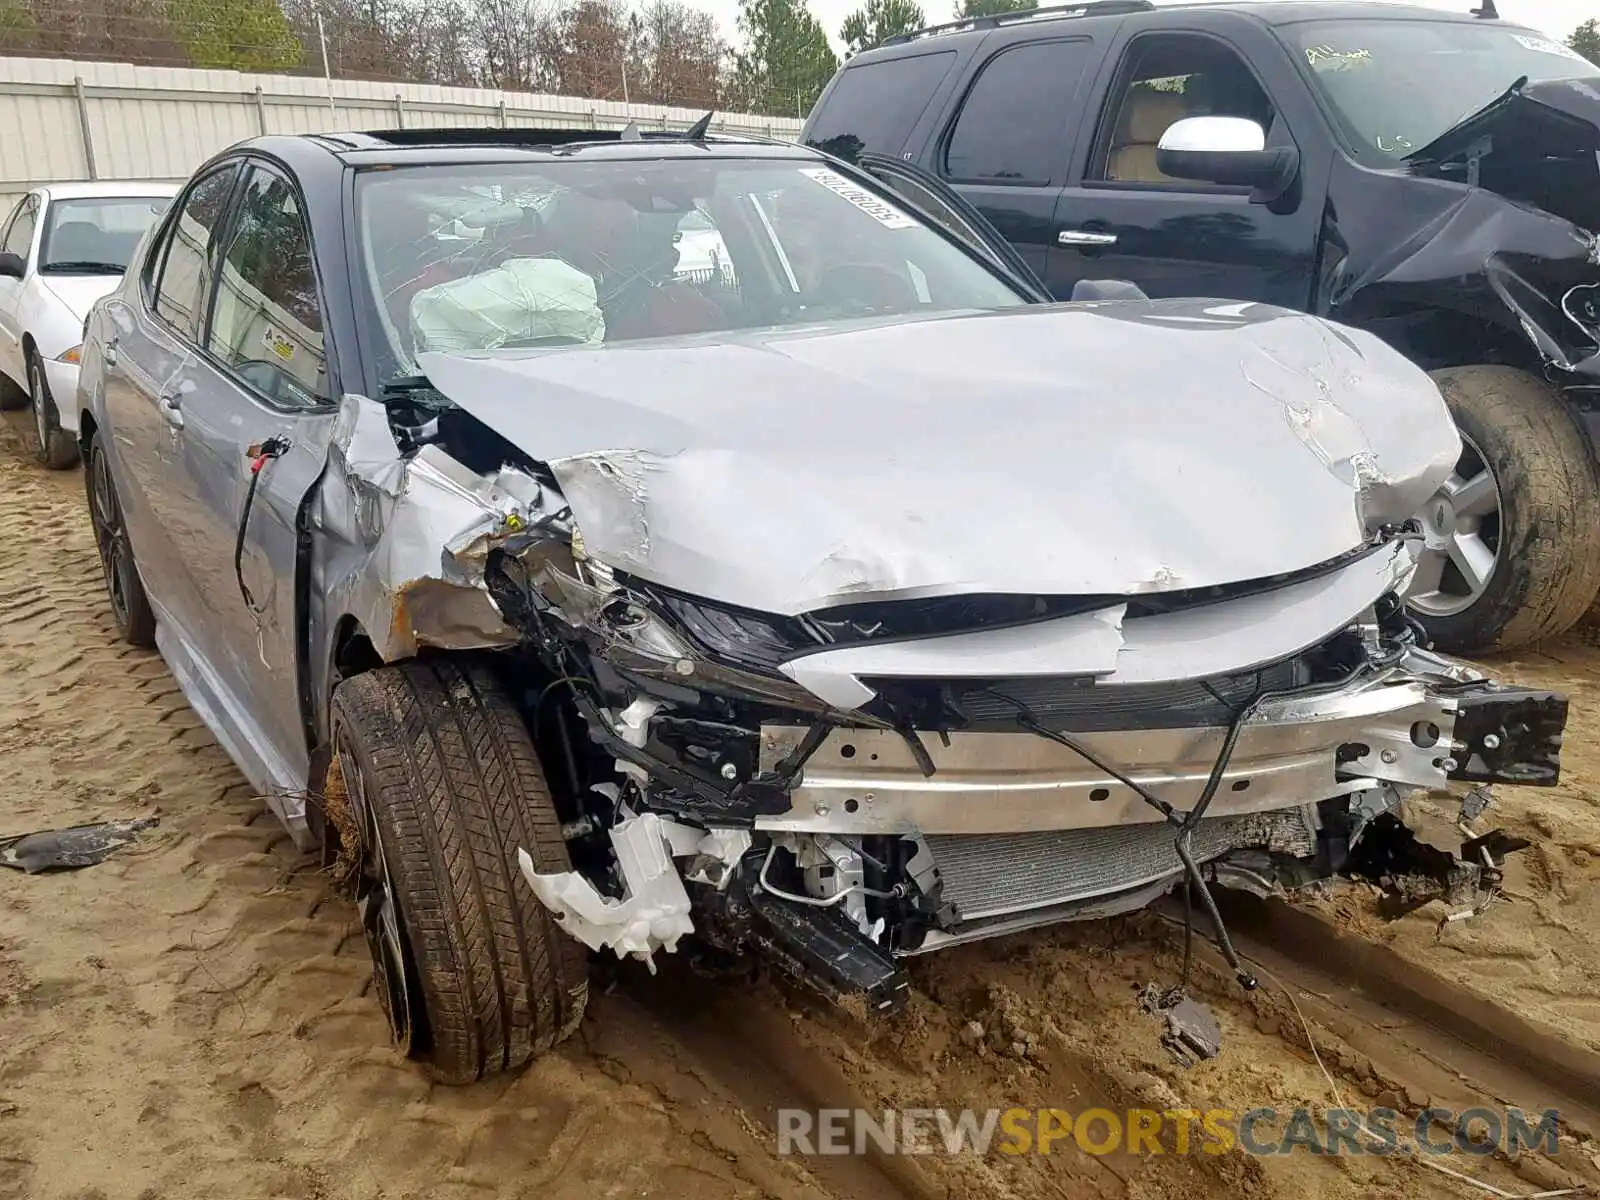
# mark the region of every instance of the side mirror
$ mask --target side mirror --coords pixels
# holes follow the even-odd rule
[[[1299,168],[1298,152],[1288,146],[1269,150],[1265,147],[1265,132],[1257,122],[1238,117],[1204,116],[1182,119],[1167,128],[1157,146],[1156,165],[1162,173],[1173,178],[1252,188],[1252,203],[1269,203],[1283,194],[1294,181]]]
[[[23,259],[15,253],[7,251],[0,251],[0,277],[9,277],[21,280],[26,273],[26,265]]]
[[[1074,286],[1070,299],[1075,302],[1086,301],[1145,301],[1150,298],[1138,285],[1129,280],[1111,279],[1080,279]]]

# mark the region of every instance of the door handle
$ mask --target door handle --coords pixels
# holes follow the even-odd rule
[[[173,393],[163,393],[158,398],[158,407],[169,426],[176,430],[184,428],[184,420],[181,410],[181,400],[179,396]]]
[[[104,364],[107,368],[115,368],[117,361],[117,338],[112,338],[107,340],[103,347],[102,355]]]
[[[1063,246],[1084,247],[1102,247],[1114,245],[1118,240],[1118,235],[1114,234],[1083,229],[1066,229],[1058,233],[1058,244]]]

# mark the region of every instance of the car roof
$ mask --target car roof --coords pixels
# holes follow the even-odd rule
[[[817,161],[823,157],[818,152],[794,143],[766,139],[713,135],[692,142],[679,135],[645,133],[637,140],[622,141],[618,131],[526,128],[488,129],[471,127],[293,135],[271,135],[254,138],[230,148],[229,153],[251,150],[278,158],[294,169],[316,169],[317,160],[360,168],[432,165],[550,162],[581,158],[587,161],[630,161],[672,159],[781,159]]]
[[[1203,11],[1226,11],[1273,26],[1312,21],[1369,20],[1422,20],[1450,23],[1477,23],[1480,19],[1470,13],[1471,0],[1462,0],[1461,12],[1376,0],[1088,0],[1084,3],[1052,5],[954,21],[889,38],[850,60],[847,68],[919,51],[929,39],[980,38],[995,27],[1037,27],[1042,31],[1060,29],[1059,23],[1123,18],[1134,13]],[[1495,19],[1497,24],[1527,32],[1526,27]]]
[[[176,195],[181,185],[175,182],[144,180],[104,180],[100,181],[74,181],[46,184],[39,189],[48,199],[55,200],[132,197],[170,197]]]

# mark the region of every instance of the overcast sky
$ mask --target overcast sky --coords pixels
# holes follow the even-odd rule
[[[1578,25],[1591,17],[1600,17],[1600,0],[1499,0],[1497,7],[1502,17],[1564,39]],[[809,0],[810,6],[834,42],[836,52],[842,49],[838,39],[839,28],[847,15],[862,4],[863,0]],[[739,0],[694,0],[697,4],[708,9],[717,17],[730,41],[737,41],[736,20]],[[919,0],[930,24],[951,20],[954,8],[954,0]],[[1429,7],[1465,11],[1477,6],[1480,0],[1414,0]],[[1041,4],[1055,3],[1060,0],[1040,0]]]

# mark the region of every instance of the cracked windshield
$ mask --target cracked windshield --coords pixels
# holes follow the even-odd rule
[[[1315,82],[1342,121],[1358,159],[1370,166],[1394,166],[1506,93],[1518,81],[1600,77],[1600,68],[1558,41],[1521,29],[1442,22],[1385,20],[1318,22],[1290,26],[1285,30],[1308,65]]]
[[[406,373],[422,351],[592,345],[662,337],[1010,306],[1024,301],[1010,285],[897,205],[831,169],[788,161],[661,161],[557,162],[403,170],[363,175],[358,186],[363,255],[395,370]]]

